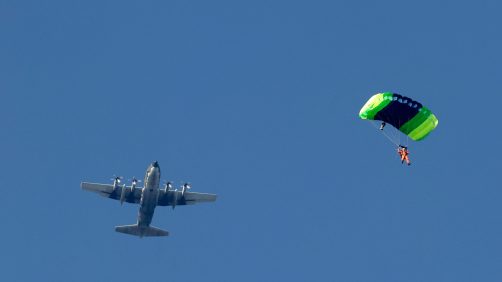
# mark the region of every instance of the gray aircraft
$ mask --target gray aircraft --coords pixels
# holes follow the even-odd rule
[[[212,202],[216,200],[217,195],[213,194],[189,192],[187,190],[191,188],[188,183],[183,184],[180,190],[173,190],[172,186],[170,182],[166,183],[163,189],[159,189],[160,181],[160,168],[156,160],[148,168],[144,180],[144,187],[135,187],[139,181],[133,178],[131,186],[119,185],[121,181],[122,177],[113,177],[113,184],[103,184],[83,182],[81,184],[82,189],[100,194],[102,196],[120,201],[121,205],[125,202],[140,204],[138,215],[137,223],[132,225],[116,226],[115,231],[140,237],[147,236],[168,236],[169,232],[156,227],[150,226],[156,206],[172,206],[173,210],[178,205],[189,205],[204,202]]]

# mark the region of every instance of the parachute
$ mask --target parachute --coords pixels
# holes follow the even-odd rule
[[[359,115],[361,119],[370,120],[379,120],[384,122],[390,124],[413,140],[418,141],[423,139],[429,135],[438,125],[438,120],[434,114],[427,108],[420,103],[409,98],[395,93],[387,92],[373,95],[365,104],[360,111]]]

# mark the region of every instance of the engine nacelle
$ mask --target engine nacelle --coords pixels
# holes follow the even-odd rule
[[[114,176],[111,180],[113,180],[113,189],[116,190],[119,186],[119,185],[121,182],[122,177],[118,176]]]
[[[172,205],[173,211],[175,207],[177,202],[178,196],[177,190],[174,190],[173,197]]]
[[[182,196],[184,196],[185,192],[190,189],[191,189],[191,185],[189,183],[185,183],[184,185],[183,183],[182,190]]]
[[[122,187],[122,189],[120,197],[120,204],[122,205],[125,199],[126,190],[126,186],[125,183]]]
[[[171,182],[167,182],[164,187],[164,192],[167,193],[167,192],[172,190],[172,186]]]

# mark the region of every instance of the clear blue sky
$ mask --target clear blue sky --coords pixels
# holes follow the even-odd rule
[[[2,229],[0,236],[2,280],[9,281],[422,281],[502,281],[502,213],[500,119],[502,63],[501,6],[497,1],[42,1],[18,1],[0,0],[0,100],[2,204]],[[169,230],[171,237],[141,239],[113,232],[114,225],[135,223],[138,206],[124,205],[80,190],[80,181],[107,182],[112,174],[141,177],[151,161],[158,160],[165,180],[193,182],[194,191],[218,193],[219,197],[215,204],[156,209],[153,225]],[[413,167],[402,167],[391,143],[357,116],[359,109],[372,94],[391,90],[421,101],[436,113],[440,126],[426,140],[410,145]]]

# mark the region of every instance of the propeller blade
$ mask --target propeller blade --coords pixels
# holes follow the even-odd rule
[[[117,183],[120,183],[123,178],[122,176],[118,176],[114,175],[112,176],[114,177],[109,180],[117,181]]]
[[[131,181],[133,183],[138,184],[136,183],[140,183],[143,181],[139,179],[138,179],[134,177],[131,179],[128,180]]]

